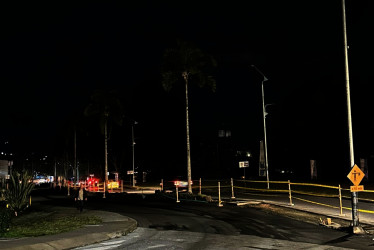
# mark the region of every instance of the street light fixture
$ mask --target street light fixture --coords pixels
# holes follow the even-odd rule
[[[267,181],[267,189],[270,189],[269,180],[268,162],[267,145],[266,126],[266,113],[267,115],[265,108],[267,105],[265,107],[264,94],[264,82],[267,81],[268,81],[268,79],[255,65],[251,65],[257,72],[263,76],[263,79],[261,83],[262,91],[262,101],[263,119],[264,135],[264,139],[265,157],[265,165]]]

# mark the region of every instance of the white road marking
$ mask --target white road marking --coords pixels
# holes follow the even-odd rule
[[[104,242],[103,242],[99,244],[105,245],[109,245],[118,244],[122,243],[126,241],[124,238],[123,240],[119,240]]]
[[[147,249],[149,249],[161,247],[165,247],[167,245],[160,244],[158,245],[156,245],[147,247]]]
[[[119,245],[114,245],[112,246],[103,246],[92,248],[93,247],[81,248],[77,248],[79,249],[83,249],[98,250],[104,250],[111,249],[121,246]]]

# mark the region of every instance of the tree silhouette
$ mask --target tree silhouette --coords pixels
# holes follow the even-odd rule
[[[192,178],[191,171],[190,141],[189,122],[188,87],[190,82],[196,84],[200,87],[208,87],[214,92],[216,88],[216,83],[214,78],[209,74],[216,65],[215,60],[210,56],[204,53],[198,48],[189,42],[178,40],[176,48],[169,48],[164,51],[162,63],[162,84],[165,90],[169,91],[177,84],[185,84],[185,101],[186,123],[187,158],[187,170],[188,192],[192,194],[192,187],[191,182]]]

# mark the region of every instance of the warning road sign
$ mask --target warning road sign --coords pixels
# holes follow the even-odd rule
[[[347,176],[351,181],[354,185],[354,186],[358,186],[364,177],[365,175],[360,168],[356,165],[354,165],[350,172]]]
[[[364,191],[364,186],[362,185],[358,185],[360,186],[350,186],[350,191],[353,192]]]

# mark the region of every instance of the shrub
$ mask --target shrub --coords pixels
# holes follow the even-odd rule
[[[32,178],[27,172],[21,173],[14,171],[10,177],[9,189],[5,190],[5,200],[9,207],[16,215],[23,210],[28,207],[28,205],[30,194],[35,185],[32,182]]]
[[[8,209],[2,204],[1,203],[0,210],[0,235],[8,231],[9,230],[9,226],[11,221],[11,211]]]

